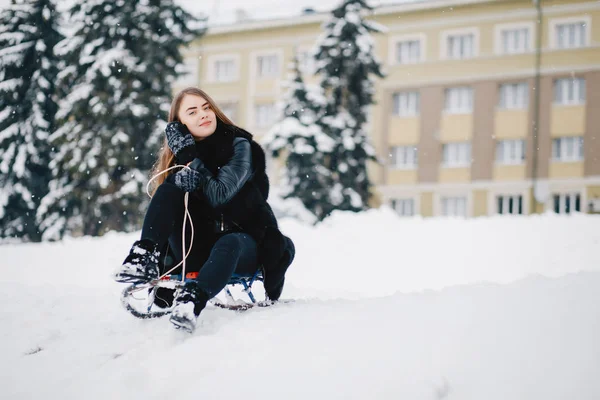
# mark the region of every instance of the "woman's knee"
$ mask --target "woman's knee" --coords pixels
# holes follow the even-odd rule
[[[240,250],[243,246],[244,234],[238,233],[232,233],[222,236],[215,244],[215,248],[231,250]]]
[[[285,245],[285,251],[288,252],[289,256],[289,258],[290,264],[293,259],[294,259],[295,255],[295,246],[292,240],[288,237],[284,235]]]

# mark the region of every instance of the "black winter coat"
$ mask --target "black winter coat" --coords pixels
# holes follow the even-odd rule
[[[265,153],[261,146],[254,141],[251,134],[239,128],[218,122],[215,133],[203,140],[196,143],[197,157],[189,166],[201,174],[201,184],[199,189],[193,193],[194,198],[202,204],[202,212],[207,218],[207,223],[200,228],[199,237],[209,237],[230,231],[245,232],[249,234],[256,240],[258,248],[258,263],[267,270],[277,268],[286,248],[286,242],[278,227],[277,221],[267,201],[270,187],[266,171]]]

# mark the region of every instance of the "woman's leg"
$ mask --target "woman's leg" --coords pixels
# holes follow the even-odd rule
[[[160,274],[159,267],[161,258],[165,256],[166,244],[170,237],[175,234],[174,230],[179,230],[178,236],[181,236],[181,228],[185,211],[184,200],[185,192],[173,184],[166,182],[158,187],[150,203],[145,216],[140,240],[134,243],[129,254],[123,263],[116,271],[115,278],[118,282],[131,283],[148,281],[157,278]],[[194,202],[190,201],[190,209],[193,208]]]
[[[234,272],[243,273],[253,273],[257,268],[257,253],[255,240],[249,235],[245,233],[233,233],[225,235],[218,239],[212,248],[209,257],[200,270],[197,280],[187,282],[179,288],[175,296],[175,304],[169,320],[178,328],[192,332],[195,328],[197,317],[204,308],[208,300],[220,292],[229,281]]]
[[[197,280],[198,287],[206,293],[210,299],[218,294],[227,284],[234,272],[241,274],[251,274],[255,272],[257,268],[257,246],[255,241],[249,234],[243,233],[231,233],[223,236],[215,243],[211,250],[209,257],[200,270]]]
[[[157,189],[150,202],[144,219],[141,236],[142,240],[147,239],[157,244],[159,249],[164,249],[169,237],[174,230],[177,221],[180,221],[180,227],[183,220],[184,214],[184,198],[185,192],[169,182],[163,182]]]

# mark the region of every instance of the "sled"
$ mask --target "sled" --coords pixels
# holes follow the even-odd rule
[[[171,313],[171,309],[159,310],[153,310],[153,300],[157,289],[161,287],[175,290],[182,284],[181,275],[171,274],[149,282],[131,284],[124,289],[121,296],[121,302],[124,308],[131,314],[137,318],[144,319],[160,318]],[[257,302],[251,290],[254,282],[263,280],[262,270],[258,269],[253,275],[246,275],[234,274],[223,291],[227,300],[225,303],[215,298],[209,300],[214,306],[235,311],[244,311],[254,307],[266,307],[275,303],[271,301],[265,301]],[[240,284],[251,302],[249,302],[234,298],[230,290],[230,287]],[[197,272],[186,273],[185,282],[196,279],[198,274]],[[144,304],[141,310],[132,305],[132,300],[136,300]]]

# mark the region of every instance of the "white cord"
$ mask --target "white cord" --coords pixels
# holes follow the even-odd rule
[[[182,230],[182,253],[184,256],[182,261],[159,277],[158,279],[161,279],[177,268],[183,264],[182,268],[181,281],[182,283],[185,282],[186,266],[186,259],[190,253],[193,245],[194,231],[194,227],[192,222],[191,215],[188,210],[189,198],[189,192],[186,192],[184,198],[184,208],[185,208],[183,225]],[[154,176],[149,180],[147,184],[146,191],[149,197],[152,197],[149,192],[149,188],[152,181],[162,174],[172,169],[179,168],[186,168],[191,170],[191,168],[185,165],[175,165],[164,170],[160,172]],[[190,224],[191,230],[191,234],[190,247],[186,254],[185,247],[185,233],[186,223],[188,219]]]

